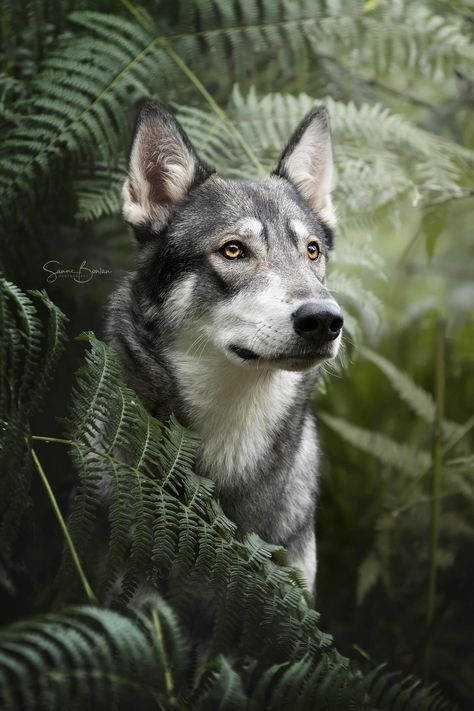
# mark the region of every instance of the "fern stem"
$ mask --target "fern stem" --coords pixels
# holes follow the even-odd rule
[[[152,28],[150,24],[142,14],[139,8],[136,7],[133,3],[128,0],[120,0],[121,4],[132,14],[139,23],[147,32],[151,32]]]
[[[32,440],[39,441],[47,443],[59,443],[72,446],[79,446],[79,443],[75,442],[72,440],[48,436],[33,435],[31,438]]]
[[[47,477],[34,449],[31,449],[32,457],[37,470],[41,478],[51,504],[59,524],[61,528],[75,566],[90,605],[96,604],[96,598],[86,577],[73,542],[64,519],[61,512],[55,496],[50,485]]]
[[[427,598],[426,625],[427,629],[431,627],[434,617],[436,602],[437,564],[437,553],[439,537],[439,523],[441,503],[442,468],[443,445],[442,440],[442,430],[444,411],[445,363],[445,321],[438,317],[436,324],[436,349],[435,372],[435,400],[436,408],[435,412],[433,445],[432,454],[433,466],[431,512],[428,589]],[[425,679],[429,680],[431,670],[432,648],[432,642],[429,637],[425,650]]]
[[[197,76],[173,49],[169,45],[168,41],[164,39],[160,43],[170,57],[188,78],[205,99],[216,114],[228,127],[235,138],[240,144],[247,155],[256,168],[259,174],[263,175],[265,171],[262,165],[243,136],[220,106],[216,102]]]
[[[175,51],[170,45],[166,37],[162,36],[158,38],[158,43],[194,86],[207,102],[211,108],[223,123],[227,125],[234,137],[240,144],[260,175],[264,175],[264,168],[251,148],[241,133],[223,110],[213,98],[204,85],[197,76]],[[139,9],[129,0],[119,0],[137,20],[146,31],[151,32],[153,28],[142,15]]]
[[[159,616],[155,607],[151,611],[152,620],[160,653],[163,661],[164,671],[164,678],[165,686],[169,701],[174,704],[176,700],[174,696],[173,681],[172,675],[167,663],[166,653],[164,645],[164,640]]]

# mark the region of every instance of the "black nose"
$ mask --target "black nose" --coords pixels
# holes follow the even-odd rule
[[[293,314],[293,320],[295,332],[309,342],[322,344],[335,339],[339,334],[343,325],[343,318],[340,310],[336,302],[329,300],[322,300],[319,302],[308,302],[299,307]]]

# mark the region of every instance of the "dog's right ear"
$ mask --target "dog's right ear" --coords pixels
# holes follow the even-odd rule
[[[274,174],[287,179],[295,185],[310,206],[330,229],[335,228],[336,218],[331,198],[331,190],[333,167],[332,148],[328,113],[324,106],[319,106],[308,113],[294,132],[280,159]]]
[[[140,232],[145,228],[155,233],[161,231],[169,220],[174,210],[185,197],[191,188],[209,177],[212,171],[201,163],[186,134],[173,115],[167,108],[157,102],[147,101],[143,106],[138,116],[129,162],[128,177],[122,190],[124,220]]]

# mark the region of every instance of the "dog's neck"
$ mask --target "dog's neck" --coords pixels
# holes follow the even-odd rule
[[[259,468],[259,464],[271,450],[297,397],[303,377],[301,373],[288,372],[261,366],[242,367],[229,361],[223,353],[210,346],[198,355],[188,353],[185,349],[174,348],[167,351],[167,360],[171,365],[178,392],[179,409],[186,413],[187,423],[203,438],[199,461],[199,469],[215,480],[218,485],[235,484],[251,476]]]

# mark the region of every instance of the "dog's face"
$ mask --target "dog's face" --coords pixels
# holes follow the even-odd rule
[[[300,125],[284,151],[274,174],[263,180],[248,182],[220,179],[200,162],[187,137],[170,112],[157,104],[148,103],[140,113],[130,159],[129,177],[123,191],[125,218],[134,228],[140,248],[139,263],[136,280],[148,325],[190,358],[210,351],[241,366],[305,370],[337,354],[341,338],[342,318],[339,307],[325,286],[327,260],[332,241],[334,218],[330,195],[332,165],[330,137],[325,109],[319,109],[308,115]]]

